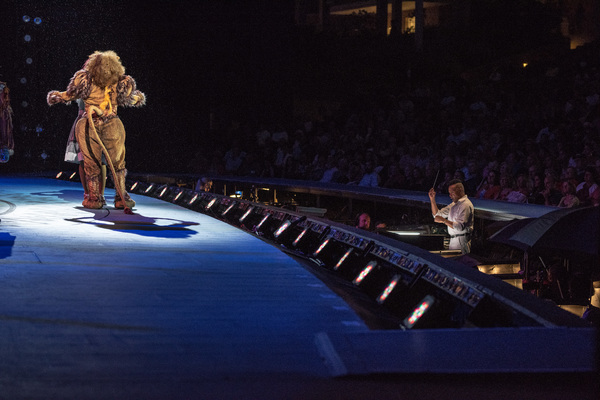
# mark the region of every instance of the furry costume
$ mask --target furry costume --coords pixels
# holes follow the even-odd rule
[[[115,169],[113,179],[117,193],[115,203],[115,208],[132,208],[135,204],[125,189],[125,131],[122,123],[117,114],[117,106],[132,106],[139,107],[145,104],[146,96],[136,88],[136,84],[133,78],[125,74],[125,69],[116,53],[112,51],[100,52],[96,50],[88,59],[81,70],[77,71],[64,92],[52,91],[47,94],[47,104],[52,105],[58,103],[67,103],[76,99],[82,99],[85,104],[85,117],[78,121],[75,128],[75,134],[84,158],[84,167],[89,195],[82,203],[84,207],[95,209],[103,207],[100,195],[100,182],[102,151],[102,144],[97,141],[98,136],[102,142]],[[91,130],[95,130],[99,136],[94,135]],[[118,194],[123,192],[123,198]]]
[[[0,163],[4,163],[8,162],[9,158],[14,152],[13,128],[12,117],[13,112],[10,104],[9,90],[5,82],[0,82]]]

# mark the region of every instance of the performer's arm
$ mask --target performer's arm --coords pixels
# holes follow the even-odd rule
[[[146,98],[145,94],[137,89],[135,80],[131,76],[127,75],[123,75],[119,80],[117,87],[117,101],[118,105],[123,106],[131,106],[138,107],[142,106],[146,104]]]
[[[433,215],[434,216],[438,213],[439,209],[436,203],[435,199],[436,193],[434,188],[431,188],[429,192],[428,193],[431,205],[432,216]]]
[[[72,77],[66,91],[62,92],[56,91],[50,91],[47,95],[47,101],[48,105],[51,105],[59,103],[66,103],[79,98],[85,98],[89,96],[89,92],[91,88],[91,83],[89,77],[89,72],[85,70],[80,70]]]
[[[441,210],[438,207],[435,200],[436,193],[434,188],[431,188],[428,194],[430,199],[431,207],[432,214],[434,218],[434,221],[438,223],[442,223],[451,228],[453,228],[453,222],[448,219],[448,211],[447,207]]]

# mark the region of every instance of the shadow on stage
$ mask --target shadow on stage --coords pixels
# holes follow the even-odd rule
[[[67,218],[66,221],[93,225],[99,228],[118,231],[126,233],[136,234],[141,236],[180,239],[186,239],[198,233],[188,227],[199,225],[199,223],[168,218],[159,218],[149,217],[138,214],[129,215],[124,214],[122,210],[112,210],[105,208],[96,210],[92,210],[81,207],[77,207],[78,210],[89,212],[93,216],[88,216],[76,218]]]
[[[12,249],[14,245],[16,237],[12,235],[7,232],[0,232],[0,259],[4,259],[10,257],[12,254]]]

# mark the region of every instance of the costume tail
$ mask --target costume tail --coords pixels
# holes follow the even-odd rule
[[[98,134],[95,128],[92,117],[92,113],[96,113],[98,115],[103,115],[103,112],[98,108],[94,106],[90,106],[90,109],[87,116],[90,128],[101,147],[111,171],[112,174],[116,181],[117,175],[115,171],[114,166],[106,148],[103,143]],[[125,197],[121,187],[119,184],[115,184],[115,189],[117,190],[118,194],[123,201],[125,203]],[[125,204],[124,205],[124,214],[133,214],[132,210]]]

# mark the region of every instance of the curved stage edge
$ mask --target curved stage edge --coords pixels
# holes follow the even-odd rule
[[[528,297],[516,289],[443,258],[404,244],[398,252],[436,272],[460,277],[460,282],[528,321],[521,326],[471,326],[404,329],[375,329],[364,316],[385,321],[405,320],[400,315],[378,315],[373,301],[359,310],[356,285],[346,283],[312,257],[298,257],[286,250],[283,244],[201,212],[147,196],[133,195],[137,203],[132,216],[110,206],[115,192],[107,189],[107,208],[89,211],[80,207],[83,192],[79,183],[42,178],[0,176],[0,355],[0,398],[14,399],[85,398],[208,398],[315,399],[327,397],[350,399],[387,398],[456,398],[457,391],[467,398],[486,394],[486,398],[501,398],[518,393],[546,399],[565,394],[575,398],[596,398],[596,331],[567,312]],[[398,243],[374,237],[375,245],[397,247]],[[347,232],[341,225],[328,229]]]

